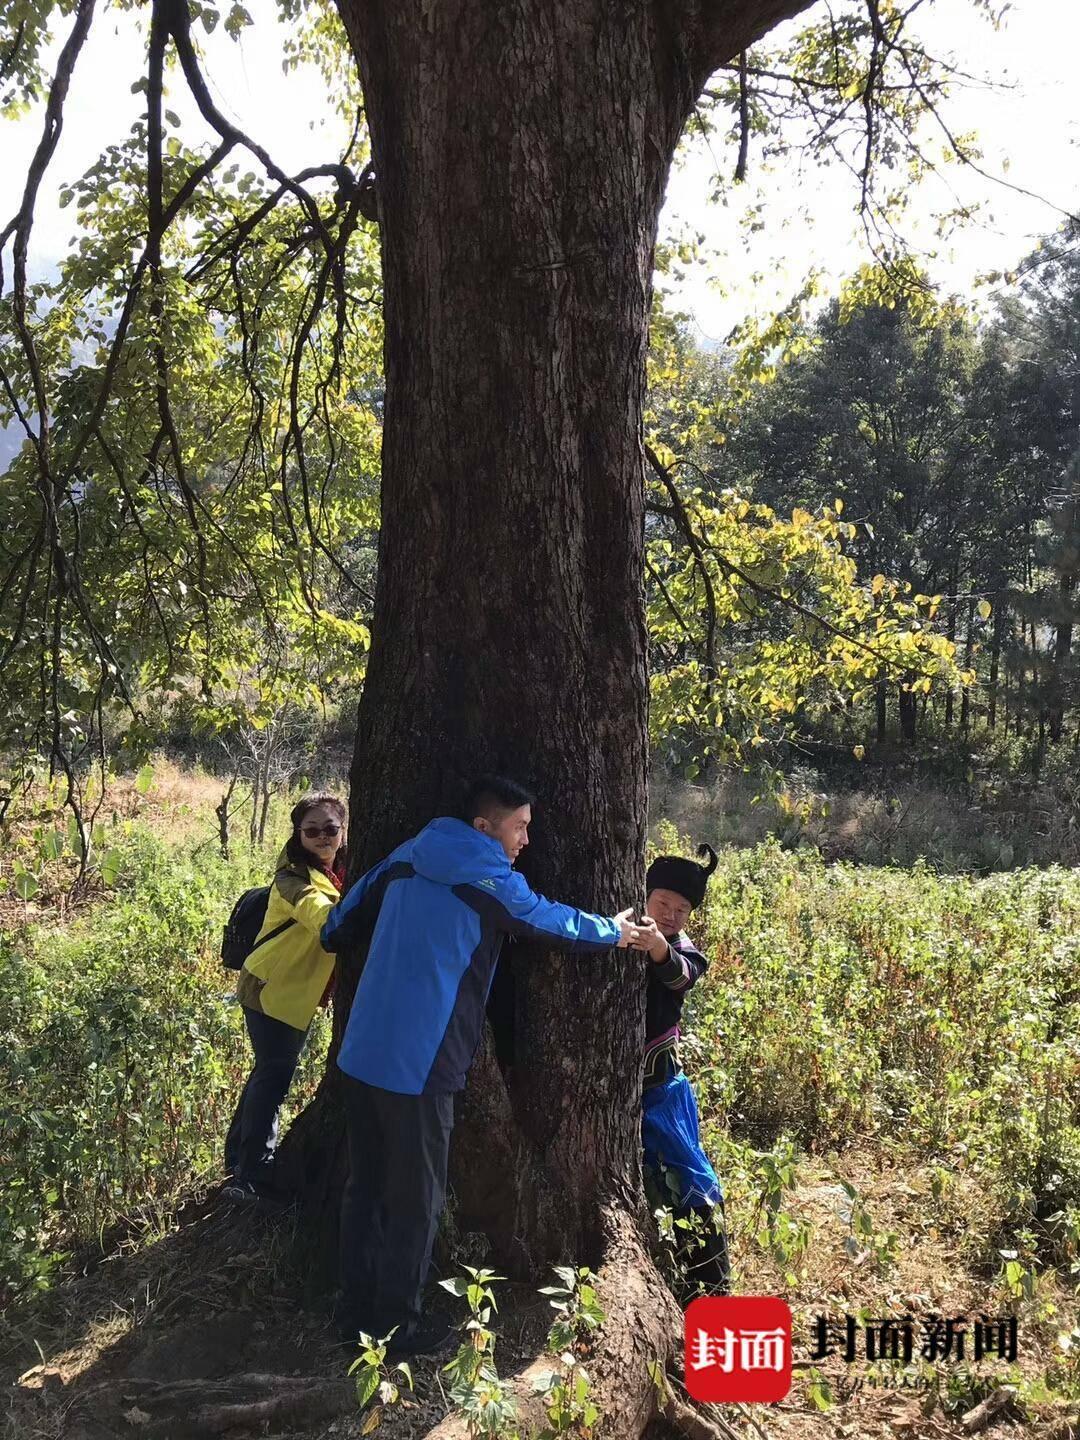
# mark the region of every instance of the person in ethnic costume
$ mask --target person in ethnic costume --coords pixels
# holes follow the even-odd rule
[[[680,1025],[685,996],[706,971],[708,960],[691,942],[683,929],[692,911],[703,902],[708,879],[718,862],[710,846],[700,845],[697,854],[708,857],[705,865],[677,856],[659,856],[647,870],[646,922],[642,929],[650,962],[647,993],[642,1131],[647,1189],[663,1204],[671,1206],[676,1219],[698,1218],[681,1253],[690,1285],[723,1295],[729,1292],[730,1271],[722,1191],[716,1172],[701,1146],[696,1098],[682,1067],[679,1051]]]

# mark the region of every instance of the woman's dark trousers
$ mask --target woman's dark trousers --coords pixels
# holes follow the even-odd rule
[[[307,1032],[244,1006],[244,1017],[256,1061],[242,1092],[225,1143],[225,1170],[241,1183],[269,1183],[272,1171],[272,1163],[278,1137],[278,1114],[290,1086]]]
[[[726,1295],[730,1293],[730,1264],[726,1230],[724,1203],[721,1199],[715,1206],[703,1205],[677,1208],[674,1212],[676,1217],[685,1219],[692,1215],[697,1217],[698,1224],[694,1232],[683,1243],[681,1255],[687,1281],[693,1294],[698,1293],[699,1287],[709,1294]]]

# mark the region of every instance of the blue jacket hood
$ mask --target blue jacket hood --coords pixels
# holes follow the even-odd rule
[[[508,857],[498,841],[460,820],[449,817],[440,817],[431,822],[413,839],[410,858],[417,873],[432,881],[450,886],[471,883],[507,875],[511,868]]]

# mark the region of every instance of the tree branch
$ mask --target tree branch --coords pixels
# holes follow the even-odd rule
[[[750,128],[749,101],[749,91],[747,69],[747,55],[744,49],[739,56],[739,149],[734,178],[737,183],[746,181],[747,168]]]
[[[910,665],[901,665],[884,656],[873,646],[840,628],[817,611],[755,579],[711,544],[708,549],[723,566],[754,592],[811,621],[844,642],[871,655],[881,664],[905,680],[914,675],[933,678],[929,673]],[[704,548],[692,525],[669,469],[663,465],[650,446],[646,445],[646,455],[672,500],[672,505],[676,520],[694,556],[701,574],[707,576]],[[710,643],[707,630],[706,654],[711,666],[711,673],[715,674],[715,639]],[[715,602],[710,581],[707,581],[707,595],[715,624]]]
[[[707,614],[705,648],[706,695],[710,696],[717,673],[716,648],[717,613],[716,598],[711,576],[698,538],[691,525],[681,497],[668,469],[661,462],[652,447],[646,443],[645,451],[651,465],[668,493],[675,516],[694,557],[705,590]]]
[[[700,93],[708,78],[726,63],[749,48],[778,24],[810,8],[814,0],[701,0],[696,30],[690,36],[691,75],[695,97]]]

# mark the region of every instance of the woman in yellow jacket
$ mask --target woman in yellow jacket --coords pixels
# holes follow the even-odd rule
[[[279,859],[259,937],[238,975],[237,991],[255,1058],[227,1136],[224,1154],[229,1178],[222,1194],[228,1199],[244,1202],[276,1198],[271,1171],[278,1134],[278,1113],[288,1091],[314,1012],[330,996],[335,957],[323,950],[319,939],[321,927],[343,890],[346,830],[346,807],[335,797],[314,793],[301,800],[291,812],[292,833]]]

